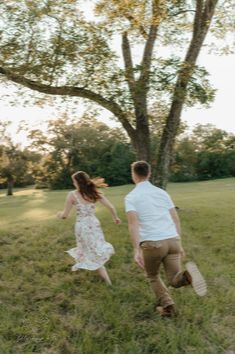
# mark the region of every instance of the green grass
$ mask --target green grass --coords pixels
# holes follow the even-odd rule
[[[95,272],[83,270],[74,273],[70,271],[73,261],[64,251],[75,246],[73,231],[74,211],[68,220],[62,221],[55,218],[56,212],[62,209],[67,192],[26,189],[16,190],[13,197],[5,197],[5,191],[0,191],[0,243],[1,247],[0,314],[0,354],[39,353],[50,354],[166,354],[235,353],[234,329],[235,325],[234,255],[235,247],[235,178],[212,181],[192,183],[170,184],[168,190],[178,207],[183,230],[183,242],[187,255],[186,259],[193,259],[198,263],[208,282],[208,295],[203,298],[197,297],[191,288],[170,289],[179,311],[178,317],[171,319],[161,319],[153,311],[154,297],[142,271],[133,263],[132,253],[123,206],[123,196],[134,187],[128,186],[108,188],[105,193],[116,206],[123,221],[120,226],[114,225],[107,210],[100,206],[97,212],[107,239],[114,245],[116,252],[107,265],[113,284],[112,289],[104,285]]]

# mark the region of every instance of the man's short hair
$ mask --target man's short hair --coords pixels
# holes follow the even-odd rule
[[[141,177],[146,177],[150,174],[151,170],[151,168],[150,164],[145,161],[137,161],[133,163],[132,163],[131,167],[133,172],[138,176]]]

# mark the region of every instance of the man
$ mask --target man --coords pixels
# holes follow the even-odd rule
[[[125,207],[127,215],[129,231],[134,249],[134,258],[138,265],[145,269],[147,275],[157,299],[157,303],[156,310],[163,316],[172,316],[176,313],[173,299],[171,297],[167,288],[161,279],[159,273],[161,264],[163,264],[169,283],[176,288],[191,284],[198,295],[203,296],[206,292],[206,284],[196,265],[192,261],[186,264],[186,271],[181,272],[181,257],[184,253],[181,243],[180,234],[181,234],[180,221],[174,205],[170,197],[167,192],[151,184],[149,180],[151,173],[151,167],[146,161],[138,161],[131,164],[132,178],[136,186],[125,198]]]

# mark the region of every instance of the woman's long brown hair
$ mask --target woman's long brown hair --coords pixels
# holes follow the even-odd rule
[[[99,178],[91,179],[88,174],[82,171],[78,171],[72,175],[72,179],[74,179],[77,183],[79,187],[79,191],[84,199],[90,202],[95,202],[99,199],[101,198],[101,194],[102,193],[97,190],[98,187],[106,187],[107,185],[105,183],[103,178]]]

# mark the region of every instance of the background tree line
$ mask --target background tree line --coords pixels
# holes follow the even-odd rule
[[[0,188],[8,188],[8,194],[11,195],[13,186],[18,187],[35,184],[36,188],[43,188],[60,189],[72,187],[70,175],[77,170],[85,170],[91,177],[102,176],[110,186],[126,184],[131,183],[130,165],[136,158],[133,148],[125,134],[118,128],[111,128],[86,114],[79,122],[71,120],[66,116],[49,122],[47,133],[40,130],[31,130],[28,134],[32,144],[25,149],[13,143],[12,139],[5,133],[6,125],[2,127],[2,137],[0,145]],[[177,137],[175,152],[172,156],[170,167],[171,173],[170,180],[176,182],[203,180],[235,176],[235,135],[217,128],[210,124],[196,126],[190,134],[185,126],[181,124],[181,134]],[[152,126],[152,134],[153,150],[159,149],[159,131]],[[156,168],[154,159],[152,164],[154,173]]]

